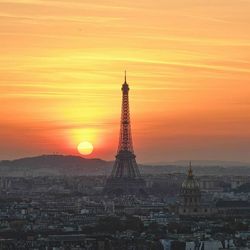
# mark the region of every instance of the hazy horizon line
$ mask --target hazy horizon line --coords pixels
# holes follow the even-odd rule
[[[184,159],[179,159],[175,160],[155,161],[150,162],[146,161],[142,161],[138,164],[145,165],[162,165],[167,164],[169,165],[179,163],[186,164],[188,165],[190,161],[194,164],[198,162],[217,163],[215,162],[222,163],[233,163],[238,164],[249,165],[250,163],[250,162],[243,161],[237,160],[232,160],[212,159],[194,159],[190,160]],[[49,154],[43,153],[45,154],[40,154],[20,156],[2,159],[0,159],[0,163],[2,161],[11,161],[23,159],[28,158],[34,158],[44,156],[68,156],[79,157],[85,159],[94,160],[92,159],[97,159],[109,162],[115,161],[115,157],[111,159],[106,159],[99,157],[90,157],[82,155],[76,154],[65,154],[53,153]]]

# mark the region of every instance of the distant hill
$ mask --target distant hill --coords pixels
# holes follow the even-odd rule
[[[112,169],[113,162],[99,159],[88,159],[78,156],[56,155],[43,155],[41,156],[31,157],[14,160],[6,160],[0,161],[0,176],[14,176],[18,177],[27,176],[46,176],[61,175],[70,176],[93,175],[109,175]],[[201,164],[202,162],[193,161],[193,167],[195,175],[250,175],[250,166],[239,165],[236,163],[232,163],[225,166],[222,162],[218,162],[214,165],[205,164]],[[162,165],[140,165],[140,170],[143,175],[160,175],[172,173],[187,173],[188,167],[187,161],[183,162],[181,161],[170,164]]]
[[[61,175],[89,175],[104,174],[109,173],[113,162],[109,162],[99,159],[87,159],[77,156],[53,155],[41,155],[43,156],[32,157],[19,159],[10,161],[6,160],[0,161],[0,176],[38,176]]]

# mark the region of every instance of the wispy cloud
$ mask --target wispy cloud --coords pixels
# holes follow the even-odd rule
[[[47,145],[49,149],[70,143],[72,134],[81,138],[82,129],[88,128],[96,141],[105,141],[109,151],[116,145],[107,145],[107,141],[117,139],[119,126],[121,87],[124,69],[128,70],[128,80],[131,90],[131,117],[138,150],[142,149],[140,158],[147,161],[153,154],[165,159],[167,152],[160,154],[158,148],[171,150],[172,158],[185,158],[184,150],[190,155],[190,142],[193,137],[192,146],[203,156],[209,151],[210,156],[216,156],[221,140],[234,141],[239,147],[233,156],[250,160],[249,155],[243,155],[245,144],[240,145],[244,137],[248,138],[250,132],[248,128],[250,108],[247,100],[250,89],[250,37],[249,30],[250,18],[249,13],[250,1],[223,0],[199,1],[189,0],[161,1],[157,2],[152,0],[141,1],[123,0],[116,1],[48,0],[0,0],[0,76],[1,122],[0,147],[4,147],[4,142],[9,138],[8,147],[21,154],[29,152],[32,139],[27,143],[21,134],[34,138],[37,153]],[[233,147],[219,151],[224,159],[229,158],[228,153]],[[15,138],[18,138],[19,144],[15,145]],[[98,157],[111,157],[105,154]],[[3,152],[11,153],[9,148]]]

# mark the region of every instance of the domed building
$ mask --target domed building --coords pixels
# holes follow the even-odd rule
[[[198,216],[207,215],[211,214],[212,210],[207,204],[202,204],[201,199],[201,193],[199,183],[194,176],[193,173],[191,162],[190,161],[189,167],[188,174],[186,179],[182,184],[180,192],[180,198],[179,215],[186,216]]]

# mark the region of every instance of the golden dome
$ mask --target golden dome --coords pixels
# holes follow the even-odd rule
[[[194,178],[192,170],[191,162],[190,162],[188,174],[187,178],[182,184],[182,189],[191,190],[198,190],[200,189],[198,181]]]

